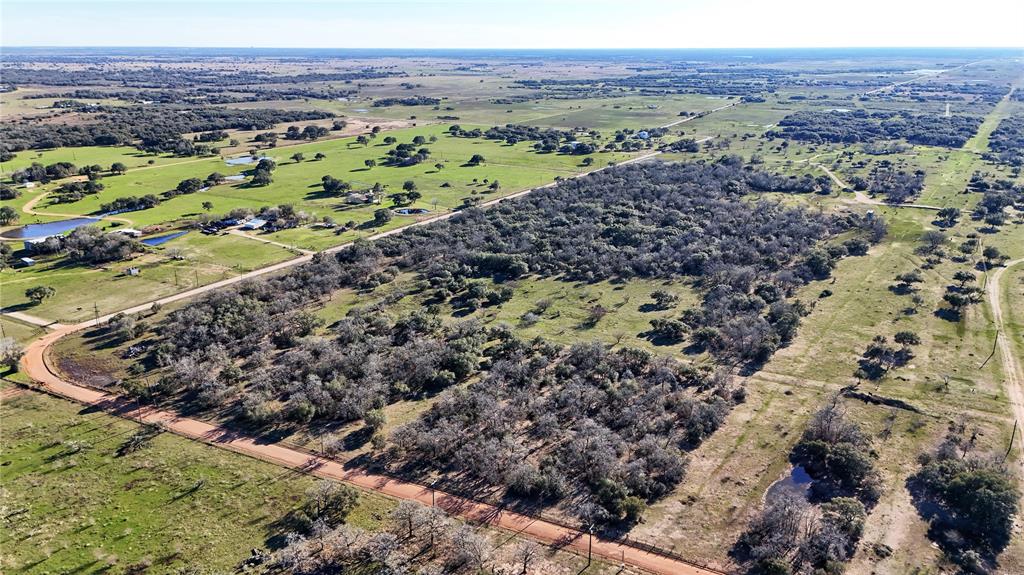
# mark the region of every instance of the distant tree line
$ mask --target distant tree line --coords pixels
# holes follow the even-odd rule
[[[1018,167],[1024,165],[1024,116],[1017,115],[1008,117],[1000,121],[997,127],[991,134],[989,138],[989,149],[996,154],[999,161],[1008,165]]]
[[[313,120],[333,117],[333,113],[318,111],[289,111],[266,109],[247,110],[215,107],[138,106],[134,107],[103,106],[92,109],[95,113],[88,122],[79,124],[51,124],[35,122],[0,122],[0,139],[5,150],[43,149],[71,146],[114,145],[134,145],[147,152],[168,152],[180,155],[196,155],[200,151],[209,149],[180,138],[183,133],[216,131],[230,129],[253,130],[266,130],[279,123]]]
[[[383,107],[399,105],[400,106],[413,106],[428,105],[432,106],[440,104],[441,98],[418,96],[412,96],[408,97],[391,97],[375,99],[372,105],[375,107]]]
[[[981,123],[981,119],[973,116],[956,115],[949,117],[932,114],[914,114],[905,112],[889,111],[870,112],[858,109],[850,112],[828,111],[799,111],[783,118],[778,125],[780,129],[766,132],[768,138],[778,137],[817,143],[847,143],[870,142],[881,140],[904,139],[909,143],[959,148],[976,132]]]
[[[282,74],[253,70],[238,70],[206,69],[199,73],[193,68],[185,67],[179,68],[163,66],[139,67],[87,66],[66,66],[61,62],[47,67],[34,67],[11,65],[4,69],[4,84],[15,86],[34,85],[57,86],[78,86],[128,88],[134,87],[146,89],[158,88],[177,89],[203,86],[223,92],[225,87],[243,88],[254,85],[279,84],[300,84],[339,81],[344,82],[402,76],[402,72],[369,67],[359,71],[292,74]],[[32,61],[36,62],[47,61],[45,57],[33,56]]]

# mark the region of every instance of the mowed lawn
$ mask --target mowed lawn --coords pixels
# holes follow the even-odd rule
[[[249,555],[249,549],[279,545],[287,528],[284,518],[303,503],[304,492],[317,480],[276,466],[165,433],[158,434],[133,453],[117,454],[124,442],[144,428],[138,424],[91,411],[74,404],[31,392],[21,392],[0,404],[3,482],[2,501],[6,513],[0,533],[0,570],[7,574],[38,573],[126,573],[134,567],[150,566],[149,572],[169,573],[193,568],[208,572],[228,572]],[[377,528],[395,504],[392,499],[362,491],[359,504],[348,523],[370,529]]]

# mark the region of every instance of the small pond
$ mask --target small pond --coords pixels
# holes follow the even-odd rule
[[[422,208],[401,208],[393,211],[397,214],[402,215],[413,215],[424,214],[429,213],[429,210]]]
[[[798,465],[793,467],[789,474],[772,484],[768,489],[765,495],[765,500],[766,504],[770,504],[785,493],[792,493],[804,498],[807,498],[812,481],[811,477],[802,466]]]
[[[225,159],[225,164],[233,166],[236,165],[246,165],[253,164],[266,157],[267,156],[262,156],[255,158],[251,156],[243,156],[235,158]]]
[[[246,176],[242,174],[237,174],[239,175],[233,175],[225,176],[224,179],[228,181],[244,181],[246,178]]]
[[[82,217],[46,223],[34,224],[29,224],[4,233],[4,237],[14,239],[36,239],[61,234],[79,227],[102,221],[97,218]]]
[[[148,238],[141,240],[141,243],[150,246],[158,246],[165,243],[182,236],[188,233],[188,230],[173,233],[166,235]]]

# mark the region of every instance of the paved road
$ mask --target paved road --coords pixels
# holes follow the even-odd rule
[[[184,291],[162,298],[117,311],[77,325],[78,330],[104,323],[118,313],[133,314],[149,310],[154,303],[165,304],[174,302],[247,280],[286,269],[311,261],[315,254],[307,253],[300,256],[235,276]],[[453,211],[431,216],[394,229],[369,236],[365,239],[375,240],[397,234],[409,228],[447,219],[453,217],[458,211]],[[558,182],[553,182],[548,184],[524,190],[482,203],[480,207],[494,206],[502,201],[526,195],[534,191],[554,187]],[[655,151],[620,162],[618,166],[644,161],[661,154]],[[56,327],[58,325],[40,318],[27,319],[32,316],[24,316],[22,320],[37,324]],[[323,253],[334,253],[352,246],[352,241],[323,250]],[[613,167],[606,166],[591,171],[571,176],[567,179],[581,178]],[[16,317],[13,312],[0,310],[0,313]]]
[[[997,331],[997,345],[1002,364],[1002,370],[1005,378],[1007,392],[1014,416],[1018,424],[1017,436],[1015,440],[1022,456],[1020,462],[1024,466],[1024,437],[1020,436],[1024,427],[1024,372],[1021,368],[1017,354],[1010,342],[1009,337],[1006,333],[1000,298],[1000,281],[1003,275],[1010,267],[1024,263],[1024,258],[1008,262],[1005,266],[994,270],[987,280],[985,291],[988,302],[992,312],[993,323]]]
[[[68,335],[109,320],[114,313],[73,325],[50,324],[52,331],[29,344],[21,361],[23,371],[50,393],[131,419],[160,426],[179,435],[290,468],[303,470],[318,476],[343,481],[394,497],[429,504],[433,500],[448,513],[508,530],[547,544],[563,546],[584,555],[590,546],[587,535],[581,531],[486,504],[469,500],[424,486],[370,473],[360,468],[346,469],[342,464],[278,444],[259,442],[252,437],[198,420],[182,417],[172,412],[139,406],[122,397],[65,381],[53,370],[48,359],[48,351],[55,342]],[[593,537],[592,554],[611,562],[619,562],[660,575],[713,575],[718,572],[612,540]],[[169,303],[310,261],[313,255],[305,255],[241,275],[126,309],[118,313],[136,313],[148,310],[155,303]],[[449,218],[458,212],[448,212],[369,237],[376,239],[399,233],[409,227]],[[552,183],[480,204],[486,207],[504,200],[556,185]],[[618,164],[635,163],[656,156],[660,152],[653,152]],[[343,244],[324,251],[335,253],[351,244]]]
[[[6,311],[0,310],[2,314],[20,321],[37,326],[46,328],[46,327],[55,329],[63,326],[62,324],[49,320],[21,312],[15,311]]]
[[[710,110],[703,114],[691,116],[660,126],[662,128],[668,128],[700,118],[704,117],[711,113],[720,111],[737,105],[741,103],[741,100],[738,100],[711,110]]]
[[[927,79],[934,78],[952,71],[959,70],[984,61],[985,60],[978,60],[980,61],[970,62],[963,65],[948,69],[940,70],[933,74],[920,74],[911,79],[894,83],[875,89],[864,92],[864,95],[877,93],[907,84],[916,82]]]

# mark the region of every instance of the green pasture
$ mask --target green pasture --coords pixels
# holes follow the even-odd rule
[[[37,316],[66,323],[86,320],[97,314],[103,315],[192,288],[235,276],[295,256],[292,252],[280,247],[230,235],[208,236],[193,232],[155,248],[147,248],[147,252],[130,261],[118,262],[101,267],[90,267],[70,264],[63,258],[44,261],[32,267],[0,270],[0,299],[5,307],[13,307]],[[42,285],[53,287],[57,295],[33,306],[25,296],[25,289]],[[125,275],[125,269],[135,266],[142,270],[138,276]]]
[[[249,549],[280,545],[286,529],[285,516],[301,505],[304,492],[316,481],[306,476],[166,433],[156,435],[137,450],[120,456],[117,452],[127,439],[144,429],[138,424],[85,409],[78,405],[26,391],[2,402],[2,426],[3,504],[7,510],[0,536],[0,565],[5,573],[133,573],[148,565],[150,572],[167,573],[199,569],[203,572],[228,572],[249,555]],[[389,498],[361,491],[359,504],[348,523],[370,529],[377,528],[395,503]]]

